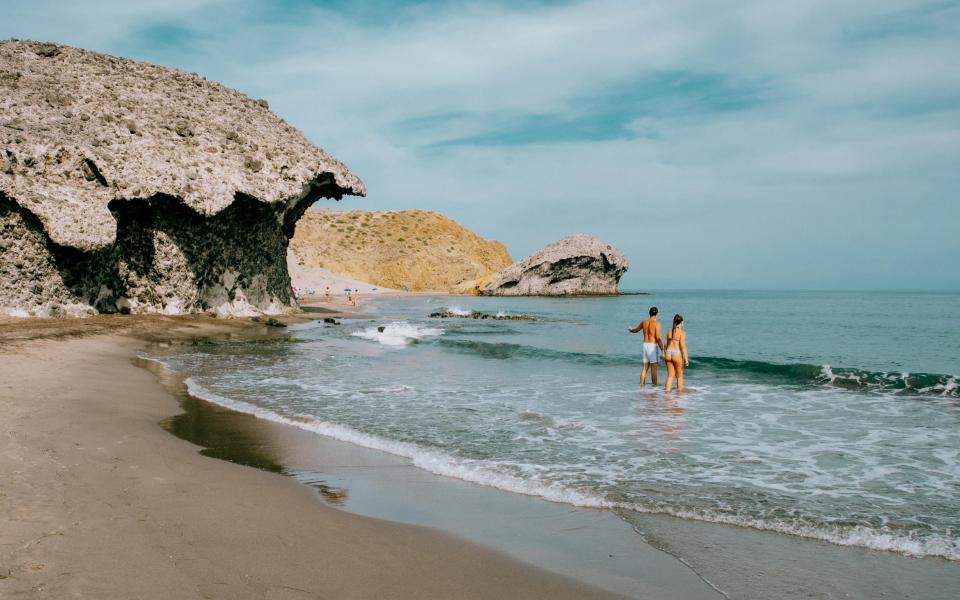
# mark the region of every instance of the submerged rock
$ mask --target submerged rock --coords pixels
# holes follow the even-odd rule
[[[267,109],[267,104],[197,75],[61,45],[12,40],[0,42],[0,313],[42,315],[106,312],[162,312],[172,314],[210,310],[222,314],[280,313],[295,308],[286,266],[286,251],[297,221],[316,199],[366,194],[361,180]]]
[[[492,314],[475,311],[475,312],[448,311],[433,312],[428,317],[435,318],[454,318],[469,319],[492,320],[532,321],[540,320],[538,318],[530,315],[515,315],[503,313]]]
[[[282,328],[287,327],[286,324],[274,318],[263,319],[259,317],[253,317],[251,320],[252,322],[261,323],[269,327]]]
[[[595,237],[581,234],[565,237],[499,272],[478,290],[481,295],[613,295],[618,293],[618,282],[628,268],[628,260],[623,253],[611,245]]]

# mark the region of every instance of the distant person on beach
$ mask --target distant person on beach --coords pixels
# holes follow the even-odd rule
[[[667,337],[664,354],[664,358],[667,368],[667,379],[665,385],[665,391],[671,391],[672,378],[676,379],[677,391],[683,391],[683,372],[685,367],[690,365],[686,345],[686,335],[682,328],[684,319],[680,314],[676,314],[673,319],[673,325]]]
[[[325,297],[329,298],[330,296],[330,287],[328,284],[325,289]]]
[[[657,320],[658,308],[653,306],[649,310],[649,317],[634,328],[628,330],[632,333],[643,332],[643,364],[640,379],[641,386],[645,385],[648,369],[650,369],[653,386],[658,385],[658,371],[659,353],[663,351],[663,345],[660,333],[660,325]]]

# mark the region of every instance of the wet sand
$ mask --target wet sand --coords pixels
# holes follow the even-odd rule
[[[204,447],[207,455],[287,474],[314,487],[327,503],[358,514],[438,528],[499,549],[520,559],[620,594],[665,600],[726,597],[745,600],[771,598],[912,598],[928,600],[952,600],[960,589],[960,564],[938,558],[910,558],[895,553],[839,546],[822,541],[734,526],[681,519],[664,515],[577,508],[436,475],[415,467],[409,460],[232,411],[191,396],[177,375],[150,361],[150,367],[181,402],[185,412],[163,424],[173,433]]]
[[[354,513],[441,529],[505,552],[521,560],[616,593],[632,597],[650,597],[665,600],[723,599],[718,593],[693,570],[669,554],[649,545],[611,511],[573,507],[432,474],[413,465],[408,459],[365,448],[231,410],[192,396],[179,376],[151,359],[139,363],[155,374],[167,390],[180,401],[183,412],[160,423],[169,432],[202,447],[201,454],[290,476],[316,489],[323,501]]]
[[[323,504],[316,489],[279,474],[268,464],[255,469],[202,455],[196,446],[170,435],[157,424],[181,412],[176,401],[148,371],[132,364],[142,340],[215,333],[239,337],[260,329],[245,322],[212,322],[204,318],[137,318],[99,317],[87,320],[0,325],[0,571],[0,597],[7,598],[523,598],[606,598],[621,597],[508,557],[502,553],[435,530],[355,515]],[[256,440],[232,440],[255,449]],[[126,335],[107,334],[122,329]]]

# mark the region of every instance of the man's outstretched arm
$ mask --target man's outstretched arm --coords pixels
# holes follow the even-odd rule
[[[643,323],[639,324],[634,328],[629,329],[627,330],[631,333],[639,333],[642,329],[642,324]]]

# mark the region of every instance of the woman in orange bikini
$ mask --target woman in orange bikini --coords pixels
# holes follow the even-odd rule
[[[676,378],[678,392],[683,390],[683,371],[685,366],[689,366],[686,344],[686,335],[682,328],[684,318],[678,314],[673,317],[673,325],[668,334],[665,349],[664,359],[667,367],[667,378],[664,391],[671,391],[673,378]]]

